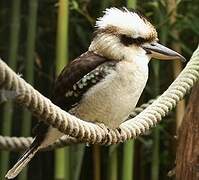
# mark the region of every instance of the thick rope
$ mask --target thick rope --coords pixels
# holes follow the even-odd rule
[[[18,151],[22,151],[28,148],[29,147],[33,140],[33,138],[31,137],[26,137],[28,138],[22,137],[14,137],[4,136],[0,136],[0,150]],[[53,144],[48,147],[47,146],[44,150],[43,148],[42,151],[51,150],[57,148],[61,148],[67,145],[78,143],[82,143],[78,139],[70,137],[66,135],[67,136],[62,137]],[[130,118],[132,118],[134,117],[141,112],[151,104],[155,101],[155,99],[151,99],[146,103],[143,104],[139,107],[135,108],[133,112],[131,113]]]
[[[27,107],[38,119],[42,120],[56,128],[57,128],[62,132],[73,137],[75,137],[80,141],[87,142],[91,144],[95,143],[100,144],[113,144],[126,141],[127,140],[138,136],[157,124],[171,109],[175,107],[177,102],[183,98],[186,93],[190,90],[199,77],[199,48],[197,48],[192,57],[185,68],[180,74],[177,78],[163,94],[147,108],[134,118],[131,119],[121,124],[120,131],[110,129],[110,132],[105,128],[100,127],[95,124],[84,121],[77,118],[62,110],[57,106],[51,103],[51,101],[42,95],[30,85],[21,78],[14,73],[4,62],[0,60],[0,88],[4,88],[6,90],[14,91],[16,94],[14,99],[19,103]]]
[[[33,138],[31,137],[26,137],[28,138],[22,137],[14,137],[4,136],[0,136],[0,150],[18,151],[22,151],[28,148],[32,142],[33,140]],[[70,137],[66,135],[62,137],[53,144],[44,149],[42,149],[42,151],[51,150],[55,148],[60,148],[65,146],[69,144],[73,144],[80,143],[80,141],[79,141],[75,138]]]

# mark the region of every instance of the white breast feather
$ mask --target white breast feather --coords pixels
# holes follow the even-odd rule
[[[74,115],[75,115],[81,119],[94,122],[102,122],[110,128],[117,128],[128,116],[132,112],[135,107],[144,88],[146,84],[148,77],[148,63],[149,59],[141,53],[137,53],[143,55],[137,56],[133,54],[128,56],[129,60],[119,62],[115,71],[112,70],[112,73],[107,76],[104,80],[93,87],[89,89],[78,106],[69,111]],[[46,147],[64,134],[54,128],[50,127],[50,128],[44,141],[41,146],[41,148]]]
[[[121,122],[125,120],[135,107],[140,96],[146,84],[148,76],[148,69],[142,69],[131,62],[123,61],[118,63],[116,70],[111,72],[104,80],[88,90],[84,96],[80,104],[75,108],[70,111],[77,116],[84,120],[95,122],[101,122],[111,128],[117,128]],[[144,65],[147,67],[147,64]]]

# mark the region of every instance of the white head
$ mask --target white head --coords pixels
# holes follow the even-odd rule
[[[135,12],[131,12],[129,11],[125,8],[122,10],[115,8],[105,9],[105,15],[102,17],[98,18],[98,19],[96,22],[96,27],[100,29],[105,29],[113,27],[117,28],[118,33],[124,34],[130,37],[135,38],[141,37],[144,38],[150,38],[156,39],[157,37],[157,33],[155,29],[152,24],[148,21],[141,15]]]
[[[177,53],[157,43],[158,39],[156,30],[152,24],[142,15],[136,12],[131,12],[124,8],[122,10],[115,8],[111,8],[104,11],[104,16],[97,19],[96,24],[96,29],[95,36],[89,48],[89,50],[97,53],[108,58],[116,60],[133,60],[142,58],[149,62],[151,57],[156,57],[162,59],[174,59],[179,58],[183,59],[183,57]]]

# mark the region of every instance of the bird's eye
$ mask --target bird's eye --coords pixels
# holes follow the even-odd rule
[[[121,43],[125,45],[125,46],[129,46],[130,45],[134,43],[132,42],[134,42],[132,37],[122,34],[120,38]]]
[[[134,44],[139,45],[144,43],[147,41],[145,39],[141,37],[133,38],[129,36],[122,34],[124,35],[121,35],[120,39],[122,43],[126,46],[128,46]]]
[[[138,44],[138,45],[146,42],[146,40],[144,38],[140,37],[134,39],[136,44]]]

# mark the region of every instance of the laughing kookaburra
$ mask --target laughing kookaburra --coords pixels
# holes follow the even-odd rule
[[[158,43],[158,39],[156,30],[152,24],[143,16],[135,12],[131,12],[124,8],[122,10],[115,8],[105,9],[103,17],[98,18],[96,25],[96,31],[93,39],[87,51],[73,61],[63,69],[56,81],[52,99],[54,103],[63,109],[83,120],[103,124],[109,128],[117,128],[122,122],[126,120],[129,115],[134,109],[145,86],[148,78],[148,63],[152,57],[165,60],[170,59],[178,59],[185,60],[185,58],[176,52]],[[53,143],[64,134],[55,129],[41,122],[36,128],[36,136],[30,147],[22,156],[5,177],[9,179],[14,178],[31,159],[37,151]]]

